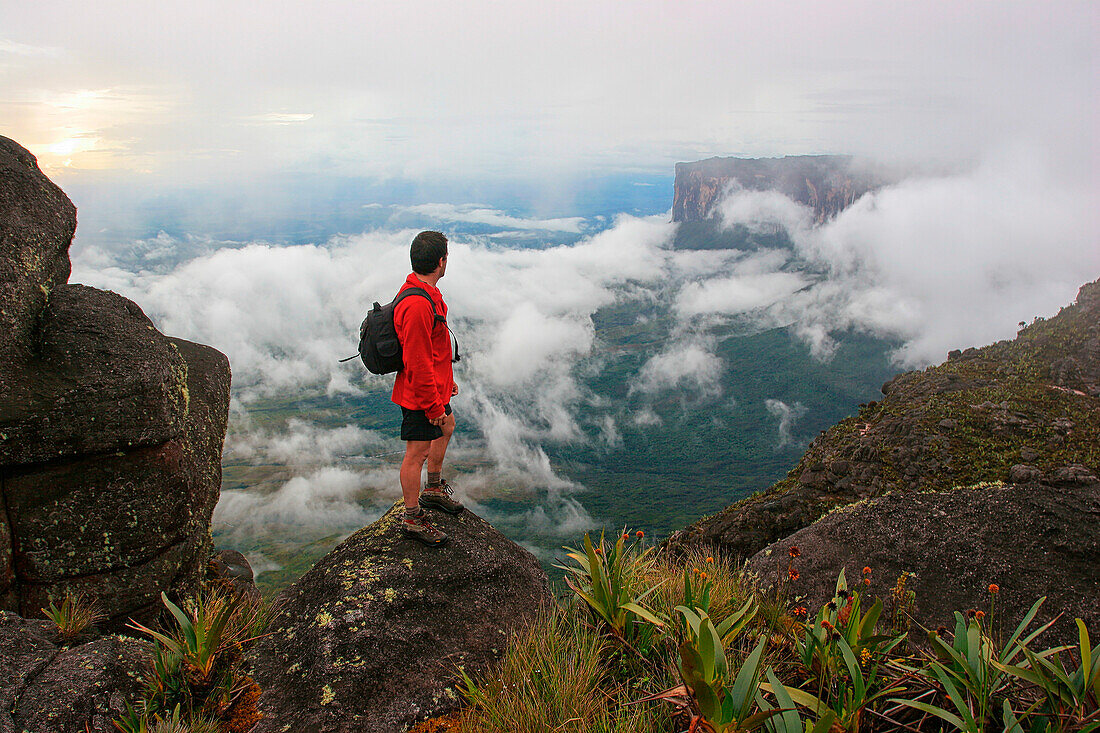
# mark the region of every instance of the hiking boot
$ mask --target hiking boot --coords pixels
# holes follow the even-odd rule
[[[439,546],[445,543],[448,539],[447,535],[428,521],[421,509],[421,514],[417,516],[411,516],[406,513],[403,523],[403,529],[404,535],[418,540],[427,546]]]
[[[461,513],[464,508],[463,504],[451,497],[453,491],[444,478],[438,487],[427,487],[423,489],[419,497],[419,503],[421,507],[436,509],[453,515]]]

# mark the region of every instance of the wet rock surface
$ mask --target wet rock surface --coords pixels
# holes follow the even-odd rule
[[[455,517],[433,513],[431,518],[451,536],[447,546],[431,549],[401,535],[402,510],[400,504],[376,522],[352,535],[279,596],[281,607],[264,639],[250,653],[257,681],[264,690],[259,707],[265,716],[255,730],[259,733],[275,731],[404,731],[409,723],[456,709],[459,701],[454,684],[459,666],[472,673],[483,669],[502,654],[510,633],[531,619],[549,599],[547,579],[536,559],[468,510]]]
[[[905,587],[915,592],[914,619],[927,628],[954,627],[953,612],[974,609],[990,612],[990,584],[997,584],[996,613],[1000,624],[1012,630],[1037,598],[1048,597],[1038,618],[1041,623],[1063,614],[1054,627],[1040,638],[1039,644],[1076,643],[1077,631],[1073,618],[1082,618],[1090,629],[1100,629],[1100,503],[1100,483],[1074,483],[1058,486],[1022,484],[934,493],[895,494],[844,507],[755,554],[746,565],[767,588],[781,578],[790,597],[802,596],[811,613],[833,597],[837,576],[843,568],[849,585],[891,602],[891,589],[903,573],[910,574]],[[862,586],[863,567],[871,567],[871,585]],[[798,579],[788,580],[787,570],[794,567]],[[799,548],[797,559],[789,556],[791,546]],[[914,636],[919,642],[924,635],[914,627]]]

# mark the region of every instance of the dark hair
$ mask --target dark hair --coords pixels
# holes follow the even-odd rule
[[[412,268],[415,273],[427,275],[436,270],[441,259],[447,256],[447,248],[448,240],[441,232],[433,231],[422,231],[413,239],[410,252]]]

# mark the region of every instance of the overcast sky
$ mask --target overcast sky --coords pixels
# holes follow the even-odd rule
[[[835,152],[939,162],[980,159],[991,147],[1034,147],[1066,175],[1095,176],[1097,154],[1100,2],[776,2],[572,0],[442,2],[273,2],[197,0],[159,2],[0,0],[0,132],[28,146],[59,181],[93,169],[153,174],[183,181],[281,171],[411,177],[434,175],[517,175],[602,170],[670,170],[672,161],[718,156]]]

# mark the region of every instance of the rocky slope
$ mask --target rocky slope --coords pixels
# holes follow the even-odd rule
[[[820,223],[834,216],[867,192],[881,186],[885,182],[882,177],[856,165],[850,156],[819,155],[760,159],[736,158],[714,158],[693,162],[676,164],[673,222],[697,222],[707,220],[724,194],[733,187],[759,191],[775,190],[813,209],[815,221]]]
[[[400,733],[412,722],[457,709],[459,701],[455,686],[460,666],[473,675],[502,654],[510,634],[529,621],[549,599],[547,579],[536,559],[469,511],[453,517],[433,513],[432,517],[451,537],[443,548],[427,548],[399,534],[403,507],[399,504],[375,523],[353,534],[278,597],[279,610],[266,636],[252,653],[256,680],[264,690],[259,707],[265,715],[255,733],[287,731]]]
[[[1037,617],[1038,624],[1060,617],[1042,639],[1046,645],[1077,642],[1076,618],[1081,618],[1090,629],[1100,629],[1100,518],[1100,485],[1095,476],[1079,475],[1059,481],[988,486],[933,493],[896,493],[844,507],[760,551],[747,564],[766,587],[781,581],[790,596],[802,596],[804,605],[815,609],[832,598],[841,568],[852,587],[862,587],[863,568],[870,567],[868,591],[886,600],[887,619],[899,605],[925,628],[954,627],[953,612],[976,608],[989,613],[992,605],[1002,626],[1014,626],[1038,598],[1047,597]],[[893,592],[904,573],[904,592]],[[788,556],[792,546],[799,549],[798,558]],[[920,642],[924,635],[915,630],[913,638]],[[998,586],[995,595],[988,592],[991,584]],[[796,571],[793,580],[788,574],[788,567]],[[911,604],[905,593],[913,592]]]
[[[210,518],[219,493],[221,448],[227,422],[230,374],[227,359],[214,349],[161,335],[136,304],[114,293],[66,283],[70,270],[68,250],[76,226],[75,209],[63,192],[41,173],[32,155],[9,139],[0,137],[0,367],[0,609],[37,617],[50,598],[69,590],[93,593],[108,617],[107,626],[121,626],[128,617],[148,617],[158,606],[161,589],[185,596],[196,589],[211,551]]]
[[[939,491],[986,482],[1044,482],[1048,485],[1093,480],[1100,470],[1100,281],[1081,287],[1076,302],[1048,320],[1038,320],[1022,329],[1016,339],[952,354],[946,363],[900,375],[882,387],[883,400],[863,406],[857,416],[844,420],[815,439],[796,468],[777,484],[675,534],[668,542],[673,551],[700,544],[732,556],[747,557],[812,523],[834,508],[891,493]]]

